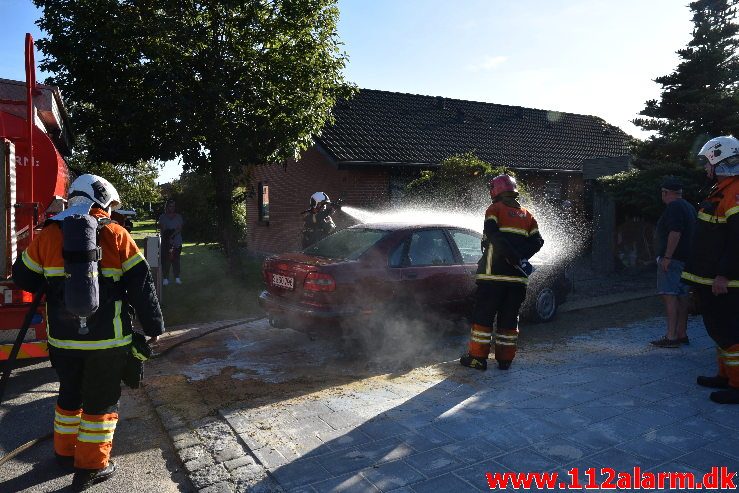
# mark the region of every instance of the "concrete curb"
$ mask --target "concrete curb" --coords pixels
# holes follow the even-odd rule
[[[614,304],[657,296],[654,289],[649,289],[615,294],[595,297],[563,303],[559,308],[559,313],[564,313],[596,307]]]

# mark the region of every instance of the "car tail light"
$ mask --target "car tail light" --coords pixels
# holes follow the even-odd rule
[[[304,289],[308,291],[320,291],[324,292],[331,291],[335,291],[336,285],[334,278],[329,274],[314,272],[309,272],[304,281]]]

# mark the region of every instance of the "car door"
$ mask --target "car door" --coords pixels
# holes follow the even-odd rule
[[[413,300],[417,306],[422,306],[436,308],[447,308],[453,298],[454,290],[452,285],[456,260],[454,251],[443,229],[439,228],[432,228],[412,231],[401,245],[390,255],[391,268],[396,269],[399,280],[399,295],[409,300]]]
[[[471,302],[476,288],[475,277],[478,262],[482,255],[481,246],[481,235],[473,231],[450,228],[448,232],[453,244],[457,251],[460,262],[456,268],[454,274],[455,284],[458,290],[455,303],[457,303],[460,310],[466,309]]]

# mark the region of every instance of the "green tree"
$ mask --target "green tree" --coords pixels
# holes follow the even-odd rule
[[[676,164],[658,164],[645,169],[634,169],[598,179],[598,183],[611,195],[618,206],[619,212],[629,216],[655,220],[664,212],[664,205],[661,199],[660,188],[663,178],[667,176],[675,176],[680,178],[684,186],[683,198],[696,205],[705,194],[700,191],[701,186],[705,183],[705,175],[703,171],[695,168],[689,168]]]
[[[419,178],[409,183],[406,188],[408,200],[418,202],[430,202],[436,205],[443,204],[450,208],[468,209],[477,205],[488,196],[488,182],[492,176],[503,173],[507,173],[513,175],[512,171],[502,167],[495,167],[477,157],[471,152],[459,155],[452,156],[443,161],[438,168],[422,172]]]
[[[33,0],[44,11],[38,25],[49,35],[37,44],[46,57],[41,68],[54,74],[50,81],[62,87],[71,101],[70,107],[76,126],[89,141],[91,159],[116,163],[153,159],[166,160],[181,156],[186,170],[212,177],[215,189],[216,223],[227,256],[237,259],[232,201],[234,189],[243,184],[247,166],[290,159],[312,144],[312,137],[330,120],[331,110],[339,98],[349,97],[353,89],[342,76],[347,56],[341,51],[336,30],[338,11],[335,0],[229,0],[198,2],[191,0],[139,0],[116,2],[101,0]]]
[[[215,201],[215,188],[211,177],[199,175],[193,172],[185,172],[177,179],[167,185],[166,198],[173,198],[176,202],[177,211],[182,214],[185,221],[184,237],[186,242],[209,243],[217,242],[219,238],[217,234],[218,228],[213,211],[213,205]],[[238,187],[234,189],[233,212],[235,237],[238,242],[243,242],[246,238],[246,202],[243,198],[245,191],[244,187]],[[163,202],[157,209],[156,214],[157,219],[164,210]]]
[[[682,60],[673,73],[654,79],[662,88],[661,100],[648,100],[645,108],[640,114],[644,118],[637,118],[632,122],[646,130],[655,131],[656,135],[637,145],[635,150],[640,159],[636,165],[649,166],[657,162],[671,162],[690,166],[697,151],[708,138],[728,134],[739,134],[739,59],[736,54],[739,47],[739,26],[736,22],[738,0],[697,0],[690,3],[694,23],[693,38],[686,47],[677,52]]]
[[[139,210],[148,209],[150,203],[155,203],[161,201],[161,194],[156,181],[160,167],[155,162],[143,160],[131,163],[122,163],[114,164],[103,161],[94,161],[90,159],[86,150],[86,142],[83,138],[78,140],[78,149],[69,161],[70,170],[76,175],[87,173],[95,174],[106,178],[117,190],[125,207]]]

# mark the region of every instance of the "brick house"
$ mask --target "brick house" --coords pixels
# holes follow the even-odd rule
[[[334,111],[336,121],[315,138],[315,145],[296,162],[277,165],[256,167],[252,179],[256,192],[248,201],[247,245],[254,253],[271,253],[299,249],[304,210],[312,193],[323,190],[333,199],[341,197],[350,205],[370,209],[393,204],[401,197],[404,186],[424,169],[433,169],[450,156],[471,151],[486,162],[513,168],[532,192],[541,191],[554,200],[566,200],[582,205],[584,188],[583,162],[596,163],[601,159],[623,157],[628,154],[628,135],[598,117],[504,105],[374,90],[361,90],[352,100],[338,104]]]

